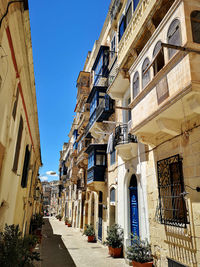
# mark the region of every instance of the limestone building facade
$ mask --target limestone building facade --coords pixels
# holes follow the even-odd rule
[[[0,224],[2,229],[5,224],[19,224],[21,230],[26,234],[29,230],[29,226],[32,215],[41,209],[39,202],[39,196],[36,197],[36,188],[41,189],[40,181],[38,179],[38,171],[41,164],[40,141],[37,110],[35,86],[32,51],[28,5],[28,1],[14,1],[2,0],[0,3],[0,90]]]
[[[105,241],[107,230],[112,224],[117,223],[124,229],[124,256],[127,246],[131,245],[131,234],[138,236],[142,239],[148,239],[151,245],[155,266],[198,266],[200,262],[200,236],[199,227],[200,213],[199,132],[200,109],[199,92],[200,28],[200,2],[196,0],[123,0],[112,0],[99,39],[95,42],[93,50],[89,53],[82,73],[91,78],[85,98],[90,110],[87,125],[81,128],[81,118],[80,93],[77,94],[76,116],[70,132],[71,149],[68,155],[69,171],[75,174],[68,177],[69,183],[71,219],[78,218],[79,223],[74,222],[74,227],[82,228],[86,223],[93,224],[97,239],[101,242]],[[79,142],[89,139],[83,155],[78,148]],[[82,177],[85,183],[84,189],[78,187],[78,177]],[[78,93],[84,84],[78,82]]]

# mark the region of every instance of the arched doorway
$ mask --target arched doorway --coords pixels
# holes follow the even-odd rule
[[[133,236],[139,236],[139,224],[138,207],[138,192],[137,183],[137,179],[135,175],[132,175],[129,186],[130,200],[130,229]]]

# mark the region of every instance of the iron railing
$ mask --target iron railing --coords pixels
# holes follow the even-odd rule
[[[132,143],[137,143],[138,141],[137,142],[137,138],[136,136],[129,133],[128,132],[128,124],[122,124],[124,125],[120,125],[115,128],[115,137],[114,142],[115,140],[115,145],[125,144]]]

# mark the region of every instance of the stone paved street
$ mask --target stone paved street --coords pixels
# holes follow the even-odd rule
[[[128,266],[123,258],[119,259],[114,259],[108,255],[108,249],[99,243],[87,243],[87,237],[83,236],[79,230],[80,229],[69,228],[65,225],[63,221],[59,222],[58,220],[51,216],[49,219],[50,225],[48,222],[48,219],[44,219],[46,223],[43,230],[43,238],[41,246],[41,257],[43,260],[39,266],[44,267],[54,267],[58,266],[59,267],[64,266],[69,267],[73,266],[82,267],[119,267]],[[49,226],[51,225],[54,234],[49,236],[50,231]],[[67,250],[62,246],[63,242]]]

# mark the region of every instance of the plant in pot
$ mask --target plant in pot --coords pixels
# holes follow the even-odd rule
[[[69,224],[68,223],[68,219],[69,221],[68,217],[65,217],[65,225]]]
[[[117,224],[115,224],[111,226],[111,227],[107,232],[106,242],[105,242],[108,247],[110,255],[115,258],[120,257],[122,256],[123,242],[124,235],[123,234],[123,229]]]
[[[71,219],[68,219],[67,225],[68,227],[72,227],[72,223]]]
[[[61,221],[62,217],[60,214],[56,217],[60,220],[58,221]]]
[[[38,214],[33,215],[33,216],[31,220],[31,233],[35,235],[37,235],[38,238],[41,243],[42,235],[42,226],[44,223],[43,219],[43,215],[38,213]]]
[[[27,247],[29,247],[30,251],[34,251],[33,250],[38,242],[39,240],[39,238],[35,235],[28,235],[24,237],[24,245]]]
[[[22,238],[22,234],[19,229],[19,225],[6,225],[4,231],[0,232],[0,266],[2,267],[13,266],[11,267],[26,266],[33,266],[33,262],[34,260],[39,261],[40,259],[39,254],[40,253],[31,251],[32,242],[33,240],[31,236],[31,238],[26,236]],[[32,240],[31,242],[29,241]]]
[[[127,248],[127,258],[132,261],[133,266],[136,267],[149,267],[153,266],[153,259],[151,251],[151,247],[148,241],[149,240],[139,240],[141,239],[137,237],[133,239],[132,244],[132,245]]]
[[[85,227],[85,231],[84,229],[83,235],[86,235],[88,238],[88,242],[94,242],[95,240],[95,231],[93,226],[91,225],[86,224]]]

